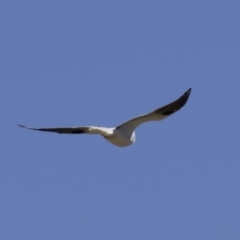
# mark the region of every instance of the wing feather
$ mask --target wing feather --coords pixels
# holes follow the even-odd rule
[[[191,88],[189,88],[182,96],[173,102],[169,104],[159,108],[147,114],[139,116],[129,120],[122,124],[117,127],[118,128],[126,128],[134,130],[137,127],[141,124],[150,121],[157,121],[162,120],[181,109],[186,103],[187,102],[191,92]]]
[[[77,134],[88,133],[92,133],[90,129],[92,127],[67,127],[51,128],[38,128],[28,127],[18,124],[19,127],[20,125],[20,127],[32,130],[42,131],[47,132],[55,132],[61,134]]]

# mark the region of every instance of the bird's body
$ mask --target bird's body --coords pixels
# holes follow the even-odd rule
[[[130,145],[134,143],[135,141],[135,131],[128,130],[123,128],[121,129],[115,129],[117,128],[113,129],[112,134],[109,136],[104,136],[105,139],[111,143],[117,146],[121,147],[125,147]]]
[[[188,99],[192,89],[187,90],[180,98],[173,102],[163,107],[157,109],[147,114],[136,117],[130,120],[125,122],[117,127],[111,128],[91,126],[75,127],[71,127],[49,128],[36,128],[26,127],[22,125],[18,125],[21,127],[33,130],[52,132],[68,134],[99,134],[103,136],[106,140],[115,145],[121,147],[125,147],[130,145],[135,142],[136,137],[135,134],[135,129],[141,124],[150,121],[157,121],[162,120],[179,110],[185,105]]]

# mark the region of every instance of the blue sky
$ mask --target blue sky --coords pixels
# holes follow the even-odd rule
[[[152,1],[90,1],[2,1],[0,3],[1,50],[0,61],[1,136],[0,141],[0,239],[17,240],[63,240],[68,239],[101,240],[112,239],[117,240],[182,239],[213,240],[240,239],[240,157],[239,138],[240,47],[240,1]],[[18,123],[36,127],[49,127],[86,125],[115,126],[133,117],[150,111],[176,99],[191,86],[192,92],[189,101],[184,108],[164,121],[145,124],[137,128],[135,145],[125,148],[117,148],[98,136],[78,135],[63,135],[30,131],[16,127]]]

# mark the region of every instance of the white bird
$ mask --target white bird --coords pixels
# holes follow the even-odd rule
[[[179,98],[175,101],[167,105],[157,109],[147,114],[136,117],[127,121],[116,127],[111,128],[92,126],[69,127],[49,128],[37,128],[27,127],[19,124],[19,126],[28,129],[49,132],[55,132],[61,134],[63,133],[68,134],[99,134],[105,138],[106,140],[115,145],[121,147],[125,147],[130,145],[134,143],[136,139],[135,133],[135,129],[141,124],[150,121],[157,121],[162,120],[181,109],[187,102],[191,92],[191,87]]]

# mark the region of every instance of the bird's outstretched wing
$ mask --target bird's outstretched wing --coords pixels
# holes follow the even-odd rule
[[[191,92],[191,88],[189,88],[182,96],[173,102],[169,104],[155,110],[147,114],[139,116],[129,120],[122,124],[117,127],[117,129],[120,128],[125,128],[133,130],[141,124],[150,121],[157,121],[162,120],[181,109],[186,103],[187,102]]]
[[[18,124],[18,126],[28,129],[33,130],[48,132],[55,132],[61,134],[74,134],[91,133],[95,133],[92,129],[94,128],[92,127],[87,126],[83,127],[67,127],[51,128],[36,128],[28,127]]]

